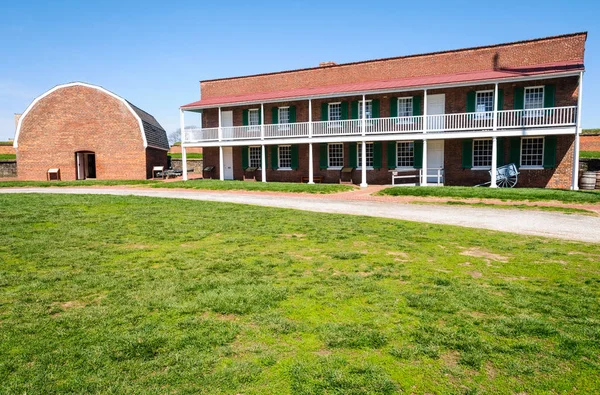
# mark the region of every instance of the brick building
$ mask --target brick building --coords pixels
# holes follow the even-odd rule
[[[17,154],[17,168],[19,180],[46,180],[48,169],[59,168],[62,180],[90,179],[145,179],[152,176],[151,171],[153,166],[166,166],[169,147],[165,131],[154,117],[125,100],[101,87],[79,82],[57,86],[35,99],[18,120],[14,144]]]
[[[520,172],[518,186],[531,187],[577,188],[577,167],[574,159],[578,152],[580,126],[581,90],[586,32],[489,46],[343,64],[322,63],[319,67],[256,75],[201,81],[201,100],[180,107],[183,148],[203,147],[205,166],[214,166],[219,179],[241,179],[250,171],[261,181],[309,181],[338,182],[344,174],[361,186],[391,183],[393,173],[417,184],[473,185],[489,181],[494,187],[497,166],[514,163]],[[202,112],[202,129],[185,129],[185,112]]]

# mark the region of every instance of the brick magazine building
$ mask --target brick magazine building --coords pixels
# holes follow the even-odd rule
[[[57,86],[35,99],[21,116],[18,122],[14,145],[17,153],[17,172],[20,180],[46,180],[48,170],[58,168],[62,180],[71,180],[92,178],[108,180],[115,179],[144,179],[152,177],[152,166],[166,166],[169,146],[165,131],[154,117],[113,93],[101,87],[79,82]]]
[[[574,164],[580,131],[580,92],[584,67],[583,60],[587,32],[489,46],[342,64],[324,63],[318,67],[256,75],[201,81],[201,100],[180,107],[183,131],[186,112],[202,112],[202,129],[184,131],[182,148],[203,147],[205,166],[215,167],[214,176],[223,179],[242,179],[249,169],[262,181],[308,181],[339,182],[342,168],[354,169],[348,174],[357,184],[390,184],[394,172],[422,185],[441,182],[446,185],[473,185],[490,181],[498,166],[514,163],[520,172],[517,186],[532,187],[577,188],[577,168]]]

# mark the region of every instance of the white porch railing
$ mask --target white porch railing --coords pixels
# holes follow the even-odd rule
[[[465,131],[492,130],[494,123],[494,111],[486,112],[450,114],[420,116],[366,119],[365,124],[365,135],[381,134],[418,133],[424,132],[424,122],[427,127],[427,133],[442,133],[458,131]],[[497,126],[498,130],[505,129],[543,127],[576,126],[577,106],[525,110],[511,110],[497,111]],[[309,137],[310,122],[262,125],[265,134],[261,136],[261,125],[245,126],[223,127],[221,141],[240,140],[253,140],[279,138]],[[312,122],[312,137],[319,137],[361,135],[363,131],[361,118],[352,120],[328,121]],[[206,129],[185,129],[185,142],[219,141],[219,128],[208,128]]]

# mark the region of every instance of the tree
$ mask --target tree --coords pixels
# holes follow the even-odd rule
[[[178,128],[178,129],[172,132],[167,134],[168,141],[170,146],[172,146],[176,144],[181,142],[181,128]],[[185,129],[194,129],[198,127],[196,126],[191,125],[193,126],[186,126]]]

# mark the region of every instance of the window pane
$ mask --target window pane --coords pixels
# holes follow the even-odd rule
[[[249,167],[257,168],[261,167],[261,147],[253,146],[249,148]]]
[[[535,88],[525,88],[524,109],[532,109],[543,108],[544,87],[537,87]]]
[[[289,122],[289,107],[285,107],[283,108],[279,108],[279,123],[282,124],[288,124]]]
[[[487,139],[485,140],[473,140],[473,167],[484,167],[486,168],[491,167],[492,155],[492,140]]]
[[[333,104],[329,104],[329,120],[332,121],[337,121],[341,120],[341,105],[340,103],[337,103]]]
[[[366,143],[366,161],[367,167],[373,167],[373,143]],[[362,143],[357,143],[357,163],[358,167],[362,167]]]
[[[408,97],[410,98],[399,98],[398,101],[398,116],[401,117],[405,117],[412,116],[413,114],[413,101],[412,97]]]
[[[365,118],[367,119],[371,119],[372,117],[372,101],[368,100],[370,101],[366,101],[365,106],[366,110],[366,114]],[[358,105],[358,109],[359,113],[358,115],[359,119],[362,119],[362,101],[359,101]]]
[[[414,167],[414,142],[397,142],[397,167]]]
[[[543,152],[544,138],[522,138],[521,157],[521,166],[541,167],[543,164]]]
[[[343,144],[338,143],[328,145],[329,156],[329,160],[328,167],[343,167],[344,163],[343,156]]]
[[[249,125],[259,125],[259,110],[257,109],[252,109],[248,112],[249,118],[248,116]]]
[[[484,112],[493,111],[493,97],[494,93],[491,91],[487,92],[476,92],[476,112]]]
[[[279,167],[282,168],[291,168],[291,146],[279,146]]]

